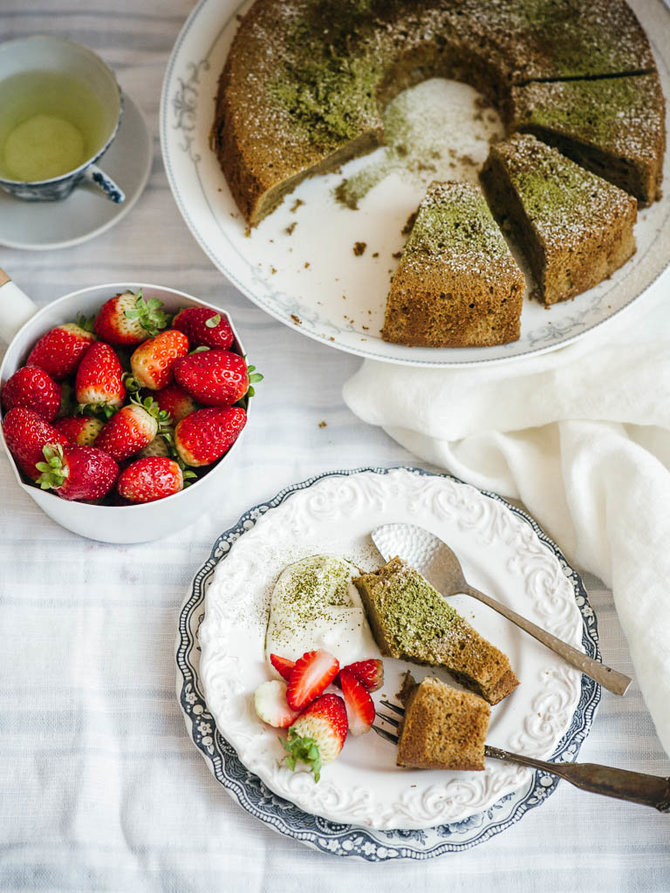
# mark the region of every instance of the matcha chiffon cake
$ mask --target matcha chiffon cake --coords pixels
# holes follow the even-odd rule
[[[496,224],[480,189],[470,184],[433,182],[419,207],[412,230],[393,278],[387,301],[382,337],[387,341],[410,345],[438,347],[478,346],[504,344],[518,339],[525,280]]]
[[[595,286],[625,263],[636,250],[633,228],[637,215],[637,202],[633,197],[607,181],[583,168],[530,134],[517,134],[492,146],[481,176],[490,204],[499,221],[510,226],[516,241],[526,256],[536,282],[539,298],[547,305],[571,298]]]
[[[460,615],[449,604],[420,573],[397,557],[376,571],[364,574],[354,580],[359,592],[376,641],[383,655],[446,669],[457,681],[479,694],[491,704],[495,704],[511,693],[518,683],[506,656],[486,640]]]
[[[485,767],[485,740],[488,729],[490,714],[490,705],[477,695],[455,689],[433,677],[427,677],[419,684],[407,673],[401,696],[406,711],[400,728],[396,761],[398,766],[415,768],[482,771]]]

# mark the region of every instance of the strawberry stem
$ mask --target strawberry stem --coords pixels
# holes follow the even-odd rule
[[[288,740],[280,739],[284,748],[287,752],[285,761],[289,768],[294,772],[296,766],[296,762],[299,761],[306,764],[314,774],[315,782],[320,779],[321,757],[319,747],[315,739],[310,737],[302,737],[291,727],[288,733]]]
[[[67,476],[63,466],[63,450],[61,444],[46,444],[43,448],[43,454],[46,461],[37,463],[35,466],[41,473],[35,482],[43,489],[57,489],[62,486]]]

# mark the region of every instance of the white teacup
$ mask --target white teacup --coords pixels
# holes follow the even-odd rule
[[[22,199],[32,201],[52,201],[66,198],[77,184],[83,181],[91,181],[111,200],[118,203],[126,199],[122,189],[95,164],[110,146],[116,135],[122,116],[123,103],[121,90],[111,69],[90,49],[63,38],[46,35],[39,35],[0,43],[0,188]],[[44,127],[59,125],[61,129],[54,137],[54,142],[69,137],[75,142],[81,139],[81,150],[73,167],[47,179],[37,179],[12,170],[6,163],[5,153],[9,151],[11,138],[16,140],[21,128],[42,125],[42,138],[46,140]],[[58,85],[62,83],[69,83],[92,96],[98,115],[94,134],[85,136],[59,107]],[[39,92],[22,106],[17,100],[17,111],[13,111],[13,97],[24,89],[29,77],[52,79],[56,96],[40,98]],[[24,139],[30,141],[30,135],[23,133]]]

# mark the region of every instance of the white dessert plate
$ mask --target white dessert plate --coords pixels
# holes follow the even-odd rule
[[[73,246],[91,239],[109,229],[125,217],[139,198],[146,184],[151,169],[152,155],[151,137],[141,111],[128,95],[124,93],[124,107],[123,118],[116,138],[101,160],[100,165],[124,190],[126,197],[124,203],[116,204],[105,197],[92,185],[78,185],[67,199],[53,202],[26,202],[0,191],[0,244],[10,248],[37,250],[59,249]]]
[[[173,195],[188,226],[213,263],[251,300],[277,319],[322,343],[365,357],[406,364],[443,367],[482,364],[547,351],[574,341],[631,307],[670,262],[670,195],[640,213],[636,231],[637,254],[608,280],[574,300],[546,309],[536,301],[525,300],[520,340],[512,344],[485,348],[414,348],[382,342],[380,335],[389,278],[405,239],[401,231],[432,178],[475,177],[472,161],[482,163],[488,147],[474,91],[456,82],[436,81],[413,88],[421,115],[414,120],[423,137],[434,128],[434,149],[443,159],[420,176],[387,175],[364,198],[355,212],[335,201],[334,190],[343,179],[379,163],[380,153],[350,162],[339,172],[306,180],[259,226],[248,232],[209,144],[217,85],[237,23],[237,16],[249,5],[232,0],[201,0],[186,22],[172,51],[163,86],[160,129],[163,157]],[[652,39],[666,96],[670,96],[670,17],[661,0],[631,2]],[[363,254],[354,254],[354,243],[365,244]]]
[[[380,846],[418,841],[418,852],[452,850],[474,845],[519,819],[529,807],[543,801],[556,784],[551,777],[490,760],[484,773],[402,770],[395,766],[395,748],[372,733],[347,741],[339,759],[325,768],[318,783],[305,771],[292,772],[282,764],[283,751],[276,733],[254,715],[253,690],[270,675],[264,660],[264,640],[270,594],[282,567],[303,556],[325,552],[346,557],[366,569],[382,564],[368,534],[378,524],[410,518],[446,539],[461,558],[469,580],[561,637],[597,656],[595,620],[578,576],[530,518],[492,494],[486,494],[451,477],[410,469],[366,470],[328,474],[280,493],[272,502],[252,509],[217,542],[209,562],[200,571],[182,612],[178,642],[178,693],[191,735],[218,778],[244,806],[275,828],[319,847],[318,837],[296,834],[295,815],[316,817],[317,829],[364,828]],[[545,758],[574,761],[600,695],[598,686],[483,606],[465,597],[456,597],[452,604],[507,654],[522,684],[493,710],[488,740],[491,744]],[[407,664],[385,658],[386,682],[374,697],[394,696]],[[265,793],[260,802],[253,794],[259,780]],[[201,625],[202,605],[205,596],[205,618]],[[411,666],[418,677],[423,669]]]

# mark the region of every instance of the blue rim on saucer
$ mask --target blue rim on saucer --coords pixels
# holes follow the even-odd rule
[[[125,192],[126,200],[119,204],[109,201],[92,185],[80,184],[68,197],[57,202],[26,202],[0,190],[0,246],[17,249],[44,250],[61,249],[79,244],[105,232],[129,213],[143,192],[150,174],[153,157],[153,146],[150,132],[141,111],[131,97],[124,93],[124,113],[117,135],[104,156],[104,169]]]
[[[519,821],[527,811],[543,803],[556,789],[559,779],[541,771],[534,772],[528,785],[502,798],[486,811],[459,821],[424,830],[377,830],[336,823],[309,814],[272,792],[252,773],[246,769],[234,749],[219,732],[206,704],[198,673],[200,654],[197,631],[204,617],[204,597],[219,561],[224,560],[237,539],[253,527],[260,517],[299,491],[310,487],[322,478],[351,475],[366,472],[384,475],[392,468],[358,468],[324,473],[281,490],[272,500],[255,506],[242,515],[238,522],[218,537],[207,560],[195,575],[190,592],[180,612],[176,650],[177,674],[177,694],[188,732],[215,778],[244,809],[271,829],[320,851],[340,856],[351,856],[372,862],[400,859],[422,860],[468,849],[484,842]],[[483,495],[500,502],[531,527],[540,540],[554,553],[571,584],[583,621],[583,647],[590,657],[600,659],[596,618],[579,574],[569,565],[559,549],[530,516],[495,493],[481,489]],[[555,762],[574,762],[589,731],[600,696],[600,685],[582,674],[581,695],[570,726],[551,758]],[[400,466],[417,475],[441,476],[459,483],[465,483],[452,475],[437,475],[419,468]]]

